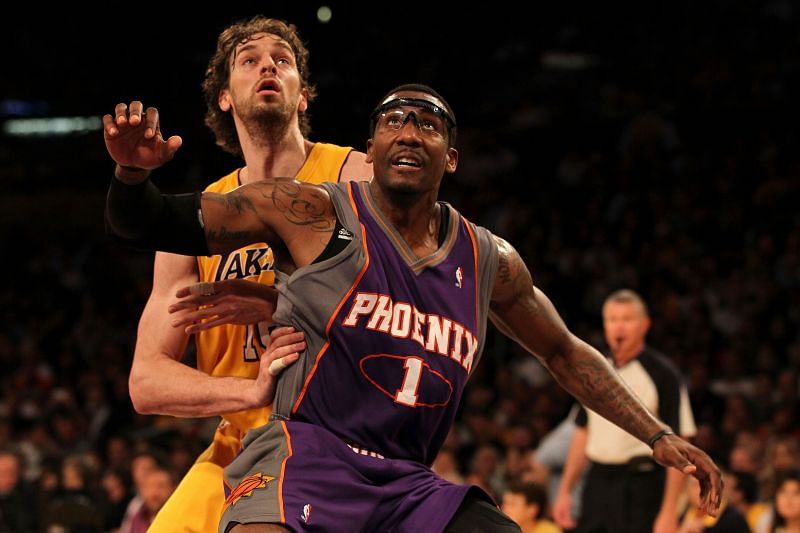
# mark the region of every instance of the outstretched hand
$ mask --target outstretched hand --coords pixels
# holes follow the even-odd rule
[[[171,159],[182,144],[181,137],[174,135],[165,140],[162,136],[158,110],[152,106],[143,111],[143,104],[139,101],[132,101],[129,106],[123,103],[118,103],[115,107],[114,115],[107,114],[103,116],[104,141],[109,154],[120,167],[129,167],[146,170],[151,170],[159,167]]]
[[[272,321],[272,316],[277,300],[277,292],[274,288],[255,282],[239,279],[233,279],[214,282],[201,282],[179,289],[175,296],[181,299],[167,308],[170,314],[186,311],[172,320],[172,327],[184,327],[187,334],[192,334],[224,324],[233,324],[246,325]]]
[[[698,510],[716,518],[719,511],[723,488],[723,477],[718,467],[706,453],[678,436],[669,434],[659,439],[655,444],[653,451],[653,458],[660,464],[666,467],[673,467],[687,475],[691,475],[699,481],[701,504]]]

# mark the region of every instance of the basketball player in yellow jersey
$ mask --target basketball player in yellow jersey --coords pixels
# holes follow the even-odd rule
[[[274,306],[273,266],[282,264],[282,255],[259,242],[228,255],[197,258],[158,252],[155,260],[152,292],[141,317],[129,384],[132,402],[137,412],[188,417],[223,416],[213,441],[193,466],[153,522],[150,532],[216,532],[224,502],[223,469],[240,450],[242,437],[249,429],[266,423],[269,411],[265,406],[270,379],[259,357],[265,349],[265,324]],[[292,26],[275,19],[257,18],[230,26],[220,34],[215,55],[211,59],[203,87],[207,104],[206,121],[221,148],[243,157],[245,166],[209,186],[207,190],[226,191],[244,184],[280,176],[294,176],[300,180],[318,182],[371,178],[372,170],[363,153],[348,148],[307,141],[308,121],[305,112],[316,91],[308,80],[308,52]],[[124,172],[137,172],[134,162],[139,129],[145,128],[144,137],[160,136],[160,128],[146,128],[159,113],[137,102],[116,105],[114,119],[117,129],[105,135],[107,150]],[[301,333],[284,337],[270,356],[303,350]],[[197,370],[180,362],[190,333],[197,333]],[[182,141],[176,136],[169,139],[171,151],[153,155],[166,161]]]

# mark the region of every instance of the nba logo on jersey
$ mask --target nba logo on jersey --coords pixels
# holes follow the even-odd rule
[[[456,271],[455,275],[456,279],[455,285],[459,288],[462,288],[463,276],[463,268],[459,266]]]
[[[300,516],[301,520],[307,525],[310,521],[310,515],[312,510],[312,506],[309,504],[305,504],[303,508],[302,512]]]

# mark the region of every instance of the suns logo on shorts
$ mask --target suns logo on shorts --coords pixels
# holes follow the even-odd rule
[[[265,488],[269,482],[275,479],[274,477],[265,475],[259,472],[258,472],[244,478],[236,488],[231,491],[226,500],[223,512],[237,503],[241,498],[250,497],[255,490]]]

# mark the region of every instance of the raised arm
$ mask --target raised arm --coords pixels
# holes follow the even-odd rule
[[[142,102],[136,101],[128,105],[118,104],[113,115],[104,115],[104,138],[108,152],[117,164],[109,189],[106,212],[109,229],[118,236],[142,247],[188,255],[207,255],[211,253],[225,253],[254,242],[264,242],[281,248],[284,243],[297,267],[308,264],[321,253],[328,241],[335,225],[335,213],[328,193],[321,187],[283,178],[246,185],[226,194],[209,193],[186,195],[163,195],[149,180],[150,171],[161,166],[172,158],[182,142],[178,135],[163,139],[158,111],[154,108],[143,109]]]
[[[654,457],[661,465],[674,467],[699,479],[704,492],[704,510],[716,516],[721,495],[722,479],[719,470],[705,453],[674,435],[666,434],[651,442],[661,432],[669,429],[652,415],[619,377],[604,357],[596,350],[570,332],[545,294],[533,285],[530,273],[515,249],[504,240],[497,238],[499,250],[499,265],[491,300],[491,318],[501,331],[519,343],[542,362],[562,386],[583,404],[643,441],[654,446]]]

